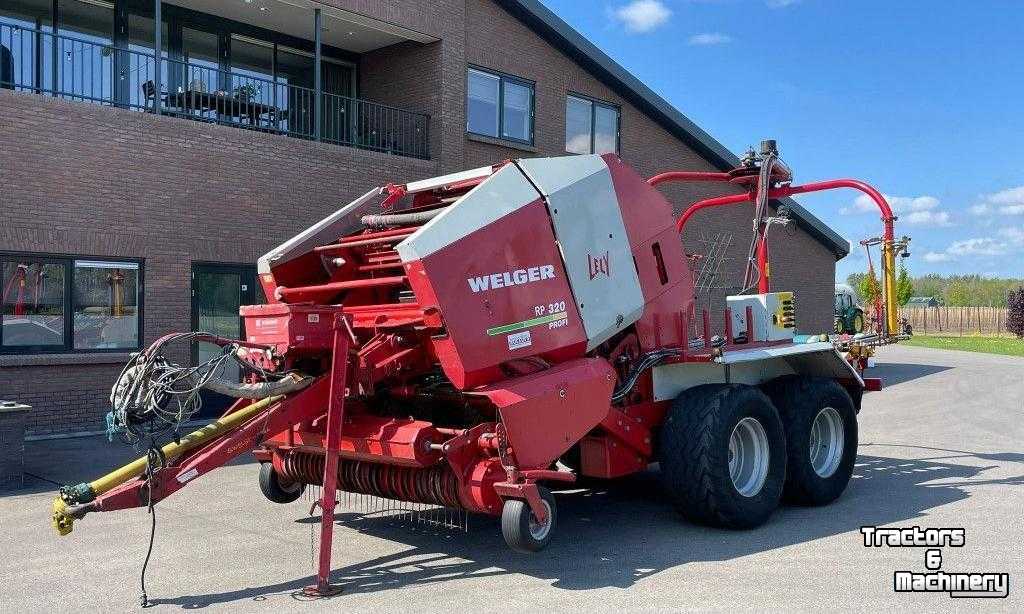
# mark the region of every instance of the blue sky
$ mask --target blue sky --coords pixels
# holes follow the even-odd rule
[[[1024,276],[1024,41],[1020,26],[1024,19],[1024,1],[902,0],[542,0],[551,9],[737,154],[764,137],[775,137],[798,182],[849,176],[870,182],[886,194],[899,212],[898,233],[912,236],[912,257],[906,262],[912,273],[977,273],[993,276]],[[881,233],[877,214],[848,190],[800,198],[801,202],[857,246],[852,255],[837,264],[837,278],[867,268],[858,240]]]

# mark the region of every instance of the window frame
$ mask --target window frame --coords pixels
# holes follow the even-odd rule
[[[568,110],[569,98],[573,98],[590,103],[590,145],[588,154],[580,154],[567,151],[568,141],[564,146],[566,153],[574,155],[595,155],[596,135],[596,126],[597,108],[600,107],[614,111],[616,115],[615,140],[615,151],[606,153],[613,153],[617,155],[621,153],[622,114],[620,105],[575,92],[571,91],[566,93],[565,115],[565,123],[568,124]]]
[[[466,133],[485,138],[492,139],[534,146],[536,131],[535,113],[536,107],[536,82],[510,74],[470,64],[467,66],[465,83],[466,91]],[[473,131],[469,129],[469,80],[471,71],[476,71],[499,79],[497,106],[498,110],[497,127],[497,136]],[[505,104],[505,86],[506,82],[526,88],[530,91],[529,120],[529,139],[524,139],[504,135]]]
[[[5,262],[23,260],[61,265],[64,269],[63,308],[63,345],[3,346],[3,327],[0,323],[0,355],[91,354],[106,354],[129,353],[141,350],[144,338],[145,292],[145,258],[100,256],[77,254],[73,255],[30,252],[20,252],[0,251],[0,265]],[[74,324],[74,279],[76,262],[129,263],[137,265],[137,343],[131,347],[79,349],[74,346],[75,337]],[[0,322],[4,314],[0,313]]]

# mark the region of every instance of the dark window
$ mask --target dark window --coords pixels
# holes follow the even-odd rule
[[[534,91],[533,84],[517,78],[473,68],[468,70],[467,89],[467,132],[476,134],[528,143],[533,142]]]
[[[588,154],[618,153],[619,148],[619,134],[620,112],[618,107],[570,94],[567,98],[566,109],[566,149],[567,153]]]
[[[142,266],[138,261],[62,258],[32,256],[0,255],[3,294],[0,312],[0,352],[9,353],[133,350],[140,348],[142,313]]]

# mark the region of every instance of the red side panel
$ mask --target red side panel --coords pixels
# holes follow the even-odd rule
[[[460,239],[420,260],[406,264],[407,277],[419,304],[426,308],[436,305],[440,310],[447,335],[435,339],[435,349],[447,376],[462,390],[503,378],[498,366],[507,361],[531,356],[566,358],[582,355],[586,340],[544,202],[537,200]]]
[[[541,372],[509,380],[499,385],[483,388],[479,392],[485,395],[498,407],[516,460],[521,469],[547,468],[562,454],[600,423],[608,413],[616,375],[609,363],[602,358],[579,358]]]
[[[646,302],[643,314],[636,324],[641,347],[646,351],[658,347],[685,345],[688,335],[683,328],[693,302],[693,279],[673,217],[671,206],[661,193],[651,186],[630,167],[621,162],[616,155],[608,154],[603,157],[610,171],[635,261],[642,291]]]

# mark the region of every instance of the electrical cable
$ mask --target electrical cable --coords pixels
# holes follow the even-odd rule
[[[289,373],[271,373],[238,357],[239,345],[232,343],[225,344],[218,353],[206,361],[194,366],[181,366],[165,359],[165,350],[173,343],[187,343],[216,337],[210,333],[192,332],[167,335],[136,355],[123,368],[114,385],[110,398],[112,410],[108,417],[108,437],[118,432],[126,443],[136,445],[147,436],[152,437],[173,432],[176,438],[181,425],[191,419],[202,407],[201,390],[216,381],[226,365],[232,361],[236,362],[246,371],[267,382],[278,382],[293,375]],[[258,386],[248,384],[247,394],[251,394]]]
[[[147,463],[145,471],[147,498],[147,510],[151,518],[151,523],[148,547],[142,568],[140,578],[141,593],[140,598],[140,606],[146,608],[150,606],[145,585],[145,577],[155,541],[156,521],[155,507],[153,499],[153,491],[155,471],[163,466],[165,459],[160,448],[156,446],[152,438],[147,453]]]
[[[760,279],[761,272],[756,264],[755,257],[758,242],[761,237],[761,228],[768,199],[768,194],[771,187],[771,174],[778,156],[773,152],[769,152],[764,155],[759,172],[753,224],[753,235],[748,252],[744,277],[744,287],[738,294],[744,294],[749,290],[757,285]],[[751,273],[756,271],[756,277]]]

